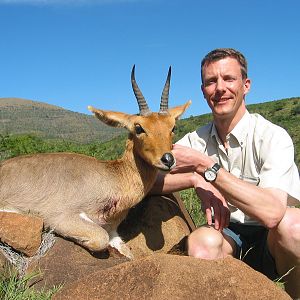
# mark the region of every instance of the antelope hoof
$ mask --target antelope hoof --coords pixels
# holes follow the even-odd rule
[[[110,255],[114,257],[124,257],[124,256],[131,260],[134,258],[133,255],[128,247],[125,245],[127,249],[124,252],[124,249],[118,249],[112,246],[108,246],[108,250]]]
[[[123,242],[121,238],[117,236],[117,237],[112,238],[109,243],[110,248],[109,246],[110,253],[112,249],[113,251],[111,252],[115,252],[115,249],[118,253],[130,259],[131,260],[134,258],[132,253],[129,247]]]

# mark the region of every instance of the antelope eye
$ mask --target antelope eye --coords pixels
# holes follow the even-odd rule
[[[138,133],[138,135],[142,133],[146,133],[145,132],[141,125],[137,124],[135,126],[135,131],[137,135]]]
[[[177,127],[175,125],[172,130],[173,134],[177,129]]]

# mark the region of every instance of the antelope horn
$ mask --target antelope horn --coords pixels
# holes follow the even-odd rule
[[[133,90],[137,100],[140,112],[140,115],[146,115],[152,112],[150,111],[146,101],[139,88],[136,82],[135,77],[135,66],[134,64],[132,69],[131,76],[131,81]]]
[[[167,113],[168,107],[169,90],[170,86],[171,69],[171,65],[169,68],[169,69],[166,82],[163,90],[161,98],[160,109],[159,113],[162,114],[163,114]]]

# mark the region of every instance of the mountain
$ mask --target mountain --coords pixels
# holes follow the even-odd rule
[[[42,138],[50,140],[63,139],[82,143],[86,143],[97,140],[103,142],[111,139],[126,131],[111,127],[104,124],[93,116],[74,112],[50,104],[35,101],[16,98],[0,98],[0,135],[11,134],[16,135],[28,134],[32,134]]]

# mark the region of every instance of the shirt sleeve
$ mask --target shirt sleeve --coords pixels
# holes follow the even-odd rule
[[[264,187],[271,187],[280,189],[288,193],[292,197],[300,201],[300,186],[299,173],[294,161],[294,148],[292,140],[286,131],[282,127],[277,127],[275,131],[269,131],[265,132],[261,140],[260,157],[261,164],[260,175],[260,182],[259,186]]]

